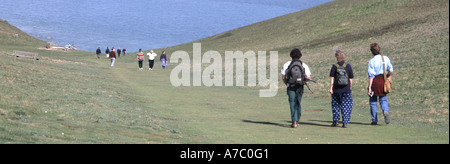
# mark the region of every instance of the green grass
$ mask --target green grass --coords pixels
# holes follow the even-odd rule
[[[162,70],[156,61],[154,71],[138,71],[134,53],[118,59],[114,68],[109,68],[109,61],[103,58],[98,60],[93,53],[76,51],[68,52],[37,50],[37,46],[42,47],[46,44],[23,33],[2,20],[0,27],[0,143],[444,143],[449,144],[449,76],[448,1],[442,0],[421,1],[407,0],[336,0],[323,5],[251,25],[196,41],[202,43],[202,51],[215,50],[224,55],[225,50],[234,51],[279,51],[279,67],[290,59],[288,53],[294,47],[302,48],[303,55],[302,60],[309,65],[317,84],[311,84],[315,94],[305,93],[303,100],[300,127],[296,129],[289,128],[290,115],[286,92],[280,78],[278,95],[271,98],[258,98],[260,87],[172,87],[169,76],[174,64],[170,64],[167,70]],[[394,91],[389,96],[391,124],[371,126],[367,93],[367,63],[372,56],[368,46],[374,42],[380,43],[382,53],[390,57],[394,66]],[[329,71],[335,60],[333,52],[338,49],[344,50],[355,73],[353,90],[354,106],[350,125],[347,129],[331,127],[331,99],[328,93]],[[18,58],[16,63],[11,55],[13,49],[38,52],[41,59],[34,64],[31,60]],[[181,45],[165,48],[169,55],[177,50],[184,50],[192,54],[192,42]]]
[[[123,143],[135,143],[158,142],[157,138],[146,138],[147,133],[160,130],[159,124],[154,124],[152,112],[141,107],[142,101],[135,101],[133,93],[123,86],[121,81],[115,80],[111,72],[104,68],[96,66],[94,62],[84,61],[59,59],[46,52],[41,52],[42,57],[36,65],[24,59],[14,62],[12,57],[1,56],[6,60],[1,60],[2,70],[7,70],[7,72],[2,71],[1,118],[3,142],[8,141],[20,143]],[[78,56],[72,53],[71,57]],[[139,136],[142,138],[132,138]]]

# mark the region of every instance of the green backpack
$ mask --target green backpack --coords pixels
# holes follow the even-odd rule
[[[337,68],[335,79],[335,83],[338,85],[340,85],[344,86],[349,84],[349,80],[348,75],[346,71],[346,67],[347,65],[346,63],[342,66],[337,65],[339,64],[334,64]]]

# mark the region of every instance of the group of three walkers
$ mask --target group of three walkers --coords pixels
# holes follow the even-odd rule
[[[149,64],[149,70],[152,70],[154,66],[154,61],[157,55],[152,49],[149,53],[147,53]],[[137,60],[138,62],[139,70],[143,70],[143,62],[145,59],[144,54],[142,50],[143,49],[139,49],[139,52],[137,54]],[[165,52],[166,51],[162,51],[160,58],[162,69],[166,69],[165,68],[167,65],[167,56]]]
[[[331,95],[331,102],[333,118],[332,127],[338,126],[342,114],[342,127],[346,128],[350,121],[353,104],[353,99],[351,91],[354,76],[352,66],[346,63],[346,57],[344,51],[338,50],[335,54],[338,63],[332,65],[330,72],[330,87],[329,91]],[[377,113],[377,102],[379,101],[386,124],[390,124],[389,113],[389,109],[387,96],[383,89],[384,85],[384,72],[387,72],[387,78],[391,76],[393,71],[393,67],[390,59],[386,56],[381,55],[379,44],[374,43],[369,46],[374,57],[368,62],[368,76],[369,80],[367,89],[369,97],[371,118],[372,120],[371,125],[377,125],[378,120]],[[287,87],[287,94],[289,98],[290,111],[291,111],[292,128],[297,128],[298,126],[301,114],[301,102],[303,94],[304,83],[296,83],[295,80],[290,79],[294,77],[295,65],[301,65],[300,69],[304,76],[304,82],[311,81],[311,73],[309,67],[300,60],[302,54],[300,50],[296,48],[291,51],[290,56],[292,60],[285,63],[281,71],[283,80]],[[342,77],[346,77],[343,83]]]

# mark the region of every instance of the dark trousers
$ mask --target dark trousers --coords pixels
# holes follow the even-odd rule
[[[143,64],[143,60],[139,60],[138,62],[139,66],[139,68],[142,68]]]
[[[301,102],[303,94],[304,87],[302,86],[294,86],[292,87],[288,87],[287,90],[287,94],[289,98],[289,102],[291,114],[291,120],[294,121],[299,121],[301,116]]]
[[[151,68],[152,69],[154,65],[154,60],[149,60],[149,68]]]

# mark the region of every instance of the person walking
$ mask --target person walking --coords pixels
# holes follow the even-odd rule
[[[147,53],[149,61],[149,70],[152,70],[154,65],[154,60],[157,55],[152,49],[149,53]]]
[[[117,54],[119,54],[116,56],[120,57],[121,53],[121,51],[120,46],[117,50]]]
[[[164,50],[161,55],[160,59],[162,67],[162,69],[166,69],[165,68],[167,65],[167,57],[165,51],[166,50]]]
[[[335,54],[336,60],[337,58],[337,63],[332,65],[330,72],[330,89],[329,91],[332,97],[332,102],[331,100],[332,108],[333,120],[332,127],[336,127],[340,118],[342,112],[342,118],[343,128],[346,128],[350,121],[353,104],[353,100],[351,91],[352,83],[352,79],[354,78],[353,71],[351,65],[346,63],[346,57],[344,52],[338,49]]]
[[[100,59],[101,51],[100,47],[98,47],[96,51],[97,58]]]
[[[110,53],[109,54],[109,59],[111,59],[111,67],[114,67],[116,56],[115,50],[113,46],[112,49]]]
[[[291,125],[292,128],[297,128],[298,126],[301,115],[301,102],[303,94],[304,86],[305,82],[311,80],[311,73],[309,67],[299,59],[303,56],[299,49],[295,48],[290,52],[290,56],[292,59],[292,61],[289,61],[284,64],[282,70],[281,69],[282,78],[287,87],[287,94],[289,98],[290,111],[292,124]]]
[[[109,57],[110,50],[108,46],[106,50],[105,51],[107,60]]]
[[[126,48],[123,48],[122,51],[124,57],[126,54]]]
[[[384,73],[385,71],[388,77],[392,76],[393,70],[393,66],[389,58],[380,54],[380,47],[378,43],[373,43],[370,45],[370,49],[374,57],[369,61],[368,66],[368,76],[369,78],[368,91],[370,107],[370,112],[372,120],[371,125],[377,125],[378,120],[377,113],[377,101],[379,101],[386,125],[390,123],[389,112],[388,99],[386,94],[384,91]]]
[[[142,66],[143,68],[144,53],[143,54],[142,49],[139,49],[139,53],[137,53],[137,59],[139,67],[139,70],[143,70]]]

